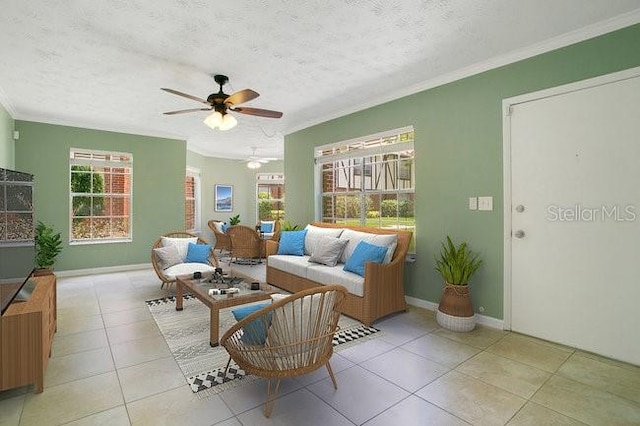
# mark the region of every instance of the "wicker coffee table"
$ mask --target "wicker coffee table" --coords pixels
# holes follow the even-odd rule
[[[194,279],[190,276],[186,277],[178,277],[176,284],[176,310],[179,311],[183,310],[183,293],[192,293],[196,298],[210,309],[210,345],[214,347],[219,345],[219,311],[222,309],[258,301],[265,300],[270,300],[270,295],[279,291],[279,289],[264,283],[260,283],[260,290],[250,290],[250,282],[244,277],[238,277],[243,278],[242,282],[232,285],[241,291],[235,294],[209,295],[209,289],[220,289],[227,288],[227,285],[207,282],[209,277],[204,277],[201,279]]]

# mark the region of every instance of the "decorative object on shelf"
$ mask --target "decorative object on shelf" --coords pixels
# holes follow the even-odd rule
[[[436,258],[436,269],[444,279],[445,285],[442,297],[436,313],[436,319],[439,325],[452,331],[470,331],[475,327],[476,318],[471,299],[469,288],[469,280],[482,264],[479,254],[475,254],[468,249],[467,243],[463,242],[456,246],[448,235],[446,242],[442,242],[442,250],[439,258]]]
[[[53,228],[38,220],[35,230],[36,260],[36,267],[44,269],[52,269],[57,257],[62,250],[62,244],[60,232],[55,232]]]
[[[214,202],[215,212],[231,212],[233,209],[233,187],[230,185],[215,184]]]
[[[240,219],[240,214],[233,216],[229,218],[229,223],[232,227],[233,226],[240,224],[241,220]]]

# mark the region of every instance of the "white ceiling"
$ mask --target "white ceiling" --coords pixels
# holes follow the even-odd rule
[[[254,145],[259,156],[283,158],[283,134],[454,79],[618,28],[640,22],[640,0],[217,0],[117,0],[85,1],[3,0],[0,9],[0,101],[14,118],[149,135],[186,139],[190,149],[210,157],[246,158]],[[208,129],[202,122],[208,112],[166,116],[161,112],[197,107],[201,104],[160,91],[165,86],[203,98],[218,89],[210,75],[218,73],[230,76],[226,94],[250,87],[262,96],[244,105],[284,111],[283,119],[277,120],[237,114],[238,127],[226,132]]]

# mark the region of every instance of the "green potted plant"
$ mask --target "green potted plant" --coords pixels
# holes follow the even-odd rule
[[[441,243],[442,249],[440,255],[436,259],[436,269],[441,275],[445,282],[443,294],[436,313],[436,319],[439,325],[445,328],[456,331],[471,331],[475,326],[475,314],[472,303],[469,287],[469,282],[471,278],[481,265],[482,261],[477,254],[470,251],[465,241],[456,246],[448,235],[446,242]]]
[[[281,231],[294,231],[299,229],[299,225],[297,224],[291,224],[291,222],[289,221],[284,221],[281,226]]]
[[[239,224],[240,222],[240,216],[239,214],[229,218],[229,222],[230,226],[234,226]]]
[[[62,240],[59,232],[55,232],[53,228],[40,221],[38,221],[35,231],[35,246],[36,250],[35,259],[36,266],[40,269],[39,274],[45,274],[50,273],[57,257],[62,250]]]

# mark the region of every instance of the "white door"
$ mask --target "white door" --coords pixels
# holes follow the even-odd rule
[[[626,77],[622,80],[596,79],[597,86],[587,87],[592,81],[558,89],[569,91],[526,101],[506,100],[511,106],[505,133],[505,149],[510,151],[510,170],[506,170],[505,200],[510,200],[510,208],[505,207],[505,262],[505,287],[505,324],[515,331],[640,365],[640,77],[637,69],[630,73],[617,73],[614,78]],[[505,156],[505,167],[509,167],[509,159]]]

